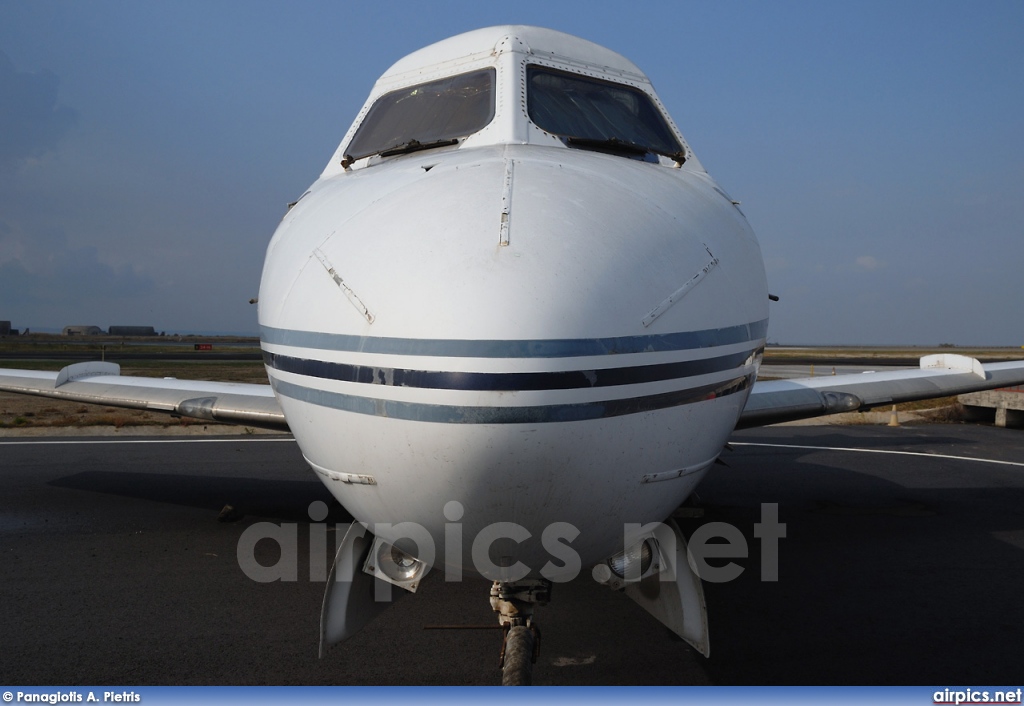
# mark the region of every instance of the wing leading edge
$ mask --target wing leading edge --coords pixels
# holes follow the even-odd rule
[[[756,382],[737,425],[739,429],[838,413],[863,410],[878,406],[954,395],[981,390],[1024,384],[1024,361],[984,364],[975,359],[955,354],[939,354],[921,358],[920,369]]]
[[[954,395],[981,390],[1024,384],[1024,361],[986,364],[961,355],[941,354],[921,358],[920,369],[756,382],[736,428],[745,428],[832,414],[862,410],[878,406]],[[269,385],[121,376],[118,364],[101,362],[71,364],[58,372],[9,369],[0,371],[0,391],[50,397],[88,403],[157,411],[189,417],[282,430],[289,430],[284,415]]]
[[[70,365],[57,372],[9,369],[0,369],[0,391],[42,396],[79,402],[156,411],[196,418],[288,431],[287,422],[270,386],[263,384],[233,383],[122,376],[118,364],[103,362],[87,362]]]

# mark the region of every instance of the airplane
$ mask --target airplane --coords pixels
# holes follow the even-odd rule
[[[561,32],[530,26],[497,26],[460,34],[405,56],[383,74],[320,176],[289,208],[268,245],[258,298],[260,337],[269,386],[121,376],[113,362],[75,363],[56,373],[22,370],[0,371],[0,390],[290,430],[310,467],[356,520],[339,545],[321,613],[321,652],[357,632],[398,597],[411,595],[432,570],[450,581],[477,575],[493,581],[488,598],[505,632],[502,648],[503,684],[528,683],[537,648],[535,608],[549,601],[553,584],[586,571],[611,588],[622,590],[707,657],[708,626],[699,567],[672,516],[720,456],[733,429],[1024,383],[1024,362],[985,364],[959,355],[926,356],[917,370],[755,382],[766,343],[770,298],[760,247],[739,205],[703,168],[639,66],[607,48]]]

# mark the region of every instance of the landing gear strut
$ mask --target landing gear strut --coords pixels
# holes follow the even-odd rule
[[[504,638],[501,651],[502,686],[523,686],[532,684],[532,666],[538,658],[540,645],[540,632],[533,619],[534,606],[545,605],[550,599],[551,582],[541,579],[524,579],[519,581],[504,583],[495,580],[490,591],[490,602],[492,609],[499,614],[499,624],[504,628]]]

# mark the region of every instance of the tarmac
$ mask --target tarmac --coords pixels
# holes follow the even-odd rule
[[[712,684],[1020,684],[1020,640],[1024,629],[1024,431],[971,425],[869,426],[766,427],[734,434],[731,448],[698,489],[697,510],[680,522],[688,534],[705,522],[728,522],[743,531],[749,550],[737,580],[705,584],[712,656],[703,658],[624,596],[594,583],[588,572],[572,583],[555,585],[551,603],[536,613],[543,637],[533,682],[547,685]],[[286,437],[0,438],[0,635],[0,682],[7,685],[498,684],[501,635],[487,601],[488,583],[476,579],[448,584],[436,576],[390,608],[353,639],[317,658],[319,613],[325,583],[309,579],[309,504],[317,499],[331,503],[328,524],[349,521]],[[262,583],[248,579],[238,563],[239,540],[247,526],[267,522],[298,524],[298,581]],[[756,525],[763,503],[776,503],[787,536],[779,542],[779,581],[762,581]],[[280,554],[274,543],[263,540],[254,551],[261,564],[273,565]],[[226,503],[236,507],[237,522],[217,522]],[[465,625],[480,629],[424,629],[440,625]]]

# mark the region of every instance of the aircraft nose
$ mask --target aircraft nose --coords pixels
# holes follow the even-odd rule
[[[491,543],[495,563],[523,561],[535,570],[546,563],[545,529],[572,522],[581,535],[572,545],[586,561],[600,561],[621,538],[623,523],[660,521],[682,501],[719,452],[740,411],[753,368],[750,361],[762,338],[768,298],[756,243],[741,213],[701,175],[608,155],[535,147],[528,151],[509,148],[409,157],[341,177],[301,201],[272,242],[261,297],[261,319],[274,385],[304,454],[355,518],[368,523],[414,523],[425,527],[440,551],[448,524],[442,510],[455,500],[463,507],[463,566],[471,567],[474,539],[498,521],[524,527],[526,540]],[[568,508],[593,507],[594,513],[566,515]]]
[[[686,296],[694,305],[682,307],[650,330],[704,327],[709,309],[738,322],[755,318],[736,303],[751,300],[764,285],[757,246],[742,214],[697,176],[685,176],[677,170],[607,155],[555,149],[482,150],[477,159],[431,159],[428,154],[391,171],[352,175],[353,183],[309,209],[315,237],[295,249],[309,273],[289,289],[289,302],[282,302],[289,320],[360,330],[364,335],[442,338],[557,338],[646,332],[652,323],[643,319],[714,259],[718,272]],[[335,321],[325,322],[307,308],[310,297],[325,306],[334,301],[344,310]],[[370,176],[381,184],[380,193],[371,194]],[[719,288],[727,284],[731,295],[721,296]]]

